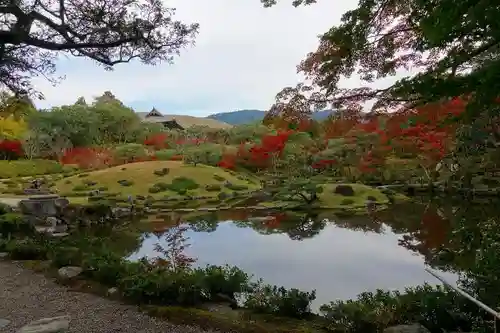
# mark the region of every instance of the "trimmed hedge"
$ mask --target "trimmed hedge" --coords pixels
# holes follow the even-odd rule
[[[68,172],[75,170],[73,167],[65,166],[62,165],[56,161],[50,160],[18,160],[12,161],[0,160],[0,179],[7,178],[23,177]]]

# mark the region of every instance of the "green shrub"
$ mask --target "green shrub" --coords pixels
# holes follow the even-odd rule
[[[65,180],[64,183],[65,184],[72,184],[72,181],[68,179],[69,180]]]
[[[114,155],[117,160],[122,163],[129,163],[147,156],[147,152],[146,147],[141,144],[133,143],[130,143],[118,146],[114,149]]]
[[[85,185],[90,187],[96,185],[97,183],[97,182],[87,179],[85,180],[81,183],[85,184]]]
[[[155,183],[149,190],[148,189],[149,193],[157,193],[164,192],[168,190],[170,185],[166,183],[162,182],[157,182],[159,183]]]
[[[18,160],[12,161],[0,160],[0,178],[8,178],[23,177],[39,175],[59,173],[63,172],[63,166],[56,161],[48,160]]]
[[[78,185],[74,186],[72,190],[76,192],[88,190],[88,186],[81,184],[83,185]]]
[[[218,181],[222,181],[221,182],[226,180],[225,178],[219,175],[215,174],[214,176],[213,174],[213,178]]]
[[[312,301],[316,299],[316,293],[314,290],[311,292],[303,292],[297,289],[292,289],[288,290],[282,287],[257,284],[254,288],[253,292],[249,294],[245,302],[246,307],[256,312],[261,313],[272,314],[286,317],[303,318],[310,315],[310,305]]]
[[[224,192],[220,192],[217,197],[218,197],[218,199],[222,201],[228,198],[229,195],[228,194]]]
[[[26,239],[28,240],[13,240],[7,244],[6,249],[10,256],[14,260],[43,260],[47,259],[47,251],[45,247],[37,243],[32,240]]]
[[[226,186],[225,187],[234,191],[248,190],[249,187],[245,185],[238,185],[236,184],[228,183],[224,185]]]
[[[185,177],[177,177],[172,180],[171,184],[168,185],[168,189],[174,192],[181,194],[180,192],[184,192],[184,193],[189,190],[193,190],[198,188],[199,186],[200,185],[193,180],[189,178]]]
[[[0,216],[0,235],[7,238],[15,234],[30,235],[34,232],[34,228],[33,228],[32,224],[25,220],[21,214],[13,213],[6,213]]]
[[[0,203],[0,215],[4,215],[4,214],[12,212],[12,207],[4,203]]]
[[[221,186],[216,184],[208,184],[210,185],[206,185],[205,188],[206,191],[213,192],[219,191],[221,190]]]
[[[203,281],[203,285],[208,291],[212,300],[215,300],[216,297],[221,294],[227,296],[231,299],[235,299],[235,294],[249,291],[248,285],[249,283],[249,276],[239,268],[226,265],[227,266],[219,266],[212,265],[195,270],[196,273],[204,276]]]
[[[163,168],[159,170],[155,170],[153,173],[158,176],[163,176],[167,175],[170,171],[170,169],[168,168]]]
[[[79,179],[80,178],[84,178],[89,176],[89,174],[87,173],[82,173],[78,174]]]
[[[58,268],[66,266],[80,266],[82,261],[82,254],[79,248],[77,247],[61,246],[63,247],[56,248],[49,254],[49,258],[50,258],[54,267]]]
[[[134,185],[134,182],[130,180],[120,180],[116,182],[122,186],[127,187]]]
[[[99,189],[97,190],[102,191],[108,191],[108,187],[104,186],[102,186],[97,188]]]
[[[173,149],[164,149],[155,152],[155,158],[156,156],[157,160],[164,161],[171,160],[172,157],[176,155],[177,155],[177,151]]]

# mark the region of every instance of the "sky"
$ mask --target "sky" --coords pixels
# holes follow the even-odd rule
[[[296,67],[302,59],[318,46],[318,35],[324,33],[332,26],[339,23],[342,13],[356,6],[358,0],[320,0],[316,5],[294,8],[289,0],[281,0],[280,4],[271,8],[264,8],[259,0],[164,0],[168,6],[177,8],[176,17],[187,23],[196,22],[200,23],[200,32],[195,45],[184,50],[173,65],[163,64],[154,67],[135,63],[118,65],[113,72],[108,72],[89,59],[64,57],[57,64],[57,75],[66,76],[56,87],[40,77],[34,80],[35,87],[45,95],[45,100],[35,103],[41,108],[74,103],[79,96],[84,96],[88,102],[108,89],[123,102],[139,112],[148,111],[154,107],[166,114],[182,114],[200,116],[243,109],[256,109],[267,110],[273,102],[276,93],[286,86],[293,86],[302,80],[301,75],[297,74]]]

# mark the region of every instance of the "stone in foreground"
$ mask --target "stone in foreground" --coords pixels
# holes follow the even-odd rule
[[[419,324],[412,324],[410,325],[399,325],[386,328],[383,332],[384,333],[431,333],[428,329],[423,326]]]
[[[58,272],[59,277],[63,279],[71,279],[76,277],[81,274],[83,270],[82,269],[81,267],[73,266],[67,266],[59,269]]]
[[[41,319],[33,322],[21,328],[17,333],[65,333],[69,331],[70,316],[59,316],[61,317],[45,318]]]

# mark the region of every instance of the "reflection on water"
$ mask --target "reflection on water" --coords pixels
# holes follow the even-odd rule
[[[424,283],[439,284],[437,280],[424,271],[426,261],[437,269],[458,270],[442,260],[442,249],[450,246],[450,235],[453,223],[452,215],[457,214],[456,207],[424,203],[395,206],[389,210],[367,216],[341,217],[328,212],[314,214],[282,213],[257,216],[247,212],[224,212],[193,216],[185,215],[181,220],[190,227],[185,234],[191,246],[186,249],[187,255],[197,258],[196,265],[203,266],[210,264],[222,265],[227,264],[236,266],[268,283],[306,291],[317,289],[316,307],[332,300],[354,298],[358,293],[378,289],[402,289]],[[149,216],[154,232],[144,234],[142,245],[129,259],[134,260],[144,256],[155,257],[159,255],[155,250],[155,243],[166,245],[162,234],[179,216]],[[456,280],[458,276],[451,272],[441,272],[450,281]]]

